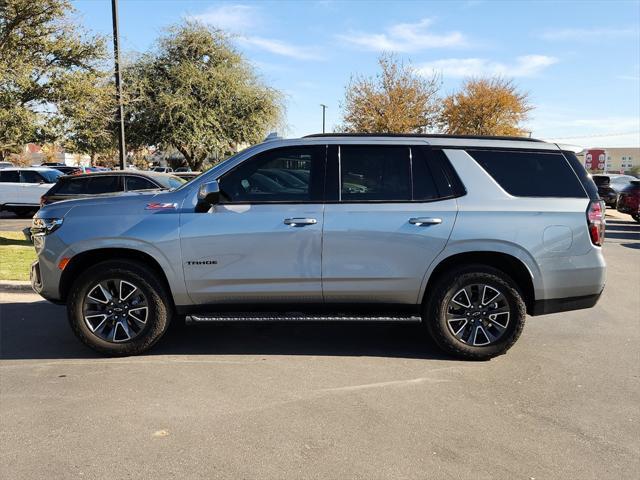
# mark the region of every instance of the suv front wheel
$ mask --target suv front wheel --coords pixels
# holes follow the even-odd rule
[[[107,261],[95,265],[81,274],[73,285],[67,302],[68,316],[72,329],[82,342],[100,353],[115,356],[135,355],[148,349],[160,339],[169,326],[172,309],[167,300],[168,296],[162,284],[152,272],[142,264],[134,261]]]
[[[500,270],[481,265],[469,265],[449,272],[437,281],[432,295],[425,305],[423,320],[431,336],[440,347],[447,352],[461,358],[475,360],[486,360],[505,353],[516,342],[524,327],[526,312],[525,304],[516,285],[510,277]]]

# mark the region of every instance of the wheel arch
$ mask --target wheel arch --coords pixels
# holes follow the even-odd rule
[[[100,248],[82,252],[72,257],[62,273],[60,281],[60,293],[62,302],[66,301],[73,282],[78,276],[88,268],[100,262],[111,260],[128,260],[137,262],[151,269],[162,283],[168,294],[170,303],[173,304],[173,296],[170,284],[164,271],[160,264],[149,254],[138,250],[126,248]]]
[[[426,301],[427,297],[432,290],[437,281],[445,274],[452,269],[467,265],[478,264],[489,266],[502,271],[513,279],[522,294],[528,313],[532,311],[535,300],[535,289],[532,272],[528,267],[521,259],[507,253],[496,251],[468,251],[459,253],[453,254],[443,259],[433,267],[422,294],[422,302]]]

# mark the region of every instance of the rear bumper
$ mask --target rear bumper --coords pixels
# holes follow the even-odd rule
[[[596,294],[584,296],[552,299],[540,300],[535,301],[530,313],[530,315],[535,316],[574,310],[586,309],[595,306],[599,299],[602,292]]]

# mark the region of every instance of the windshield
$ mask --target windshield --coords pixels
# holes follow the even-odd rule
[[[45,179],[47,183],[56,183],[59,178],[64,175],[63,173],[57,170],[45,170],[39,171],[40,175]]]

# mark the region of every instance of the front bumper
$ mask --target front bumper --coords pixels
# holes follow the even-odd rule
[[[43,289],[40,269],[39,262],[35,261],[31,264],[30,273],[30,280],[32,288],[36,293],[41,294]]]

